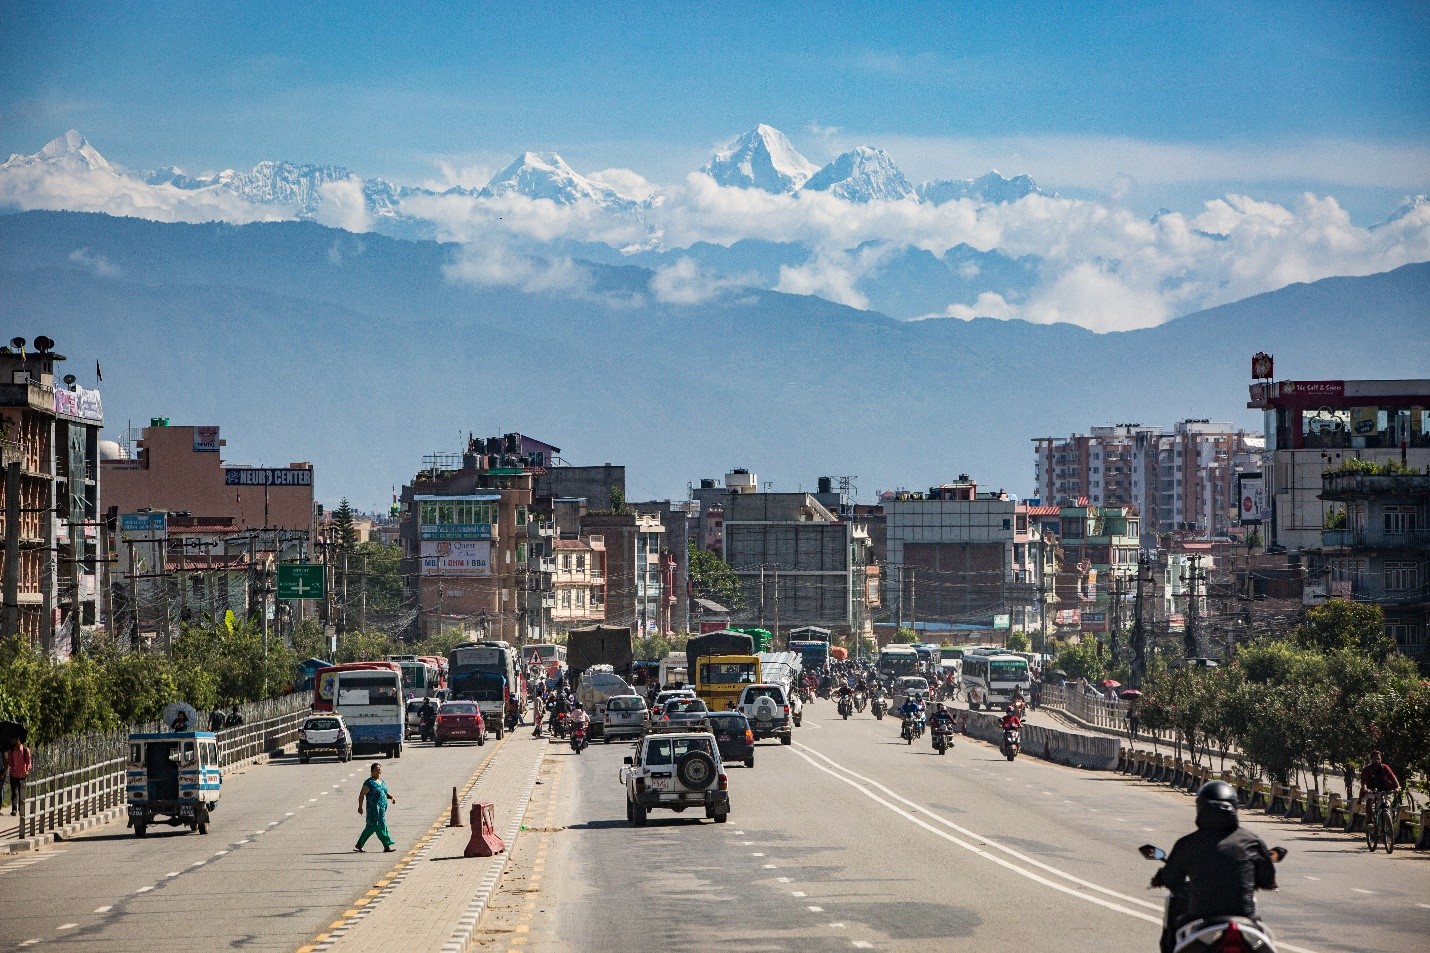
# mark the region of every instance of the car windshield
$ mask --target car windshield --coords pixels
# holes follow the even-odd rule
[[[902,687],[908,690],[925,690],[929,687],[926,680],[922,678],[907,678],[901,681]]]
[[[644,708],[644,704],[643,700],[637,697],[619,697],[611,699],[608,703],[607,707],[609,711],[626,712],[640,711]]]
[[[694,699],[683,698],[674,700],[668,705],[667,710],[670,713],[682,713],[705,712],[708,710],[704,702],[699,699]]]
[[[328,718],[321,718],[317,719],[311,719],[306,722],[304,726],[305,730],[312,731],[316,731],[333,730],[338,728],[339,724],[336,719]]]
[[[442,707],[440,715],[474,715],[477,711],[477,706],[471,703],[455,702]]]
[[[746,690],[745,699],[746,704],[754,704],[758,699],[767,697],[772,699],[781,705],[783,702],[783,693],[778,687],[770,686],[765,687],[754,687]]]
[[[692,750],[698,750],[711,755],[709,738],[689,738],[687,739],[673,739],[651,740],[646,749],[645,763],[649,765],[670,765]]]
[[[1028,667],[1025,661],[1019,660],[1017,661],[1003,661],[993,662],[989,664],[990,676],[990,681],[1005,682],[1020,682],[1028,679]]]
[[[747,723],[743,715],[732,713],[717,713],[710,716],[710,721],[717,729],[728,730],[743,730],[747,727]]]

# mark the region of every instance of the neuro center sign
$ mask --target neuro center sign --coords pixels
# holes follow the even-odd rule
[[[312,469],[270,468],[225,468],[225,484],[229,486],[284,486],[309,487],[313,486],[313,473]]]
[[[442,576],[491,576],[490,542],[469,540],[441,540],[437,541],[422,541],[421,547],[422,574]]]

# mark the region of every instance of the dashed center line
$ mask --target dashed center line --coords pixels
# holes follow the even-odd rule
[[[792,891],[791,894],[794,897],[798,898],[802,898],[806,896],[806,893],[801,891]]]
[[[810,912],[819,913],[824,912],[824,908],[820,906],[811,905],[806,907]]]
[[[1357,893],[1366,895],[1370,895],[1375,892],[1370,890],[1359,888],[1351,888],[1352,891]]]
[[[868,949],[872,948],[872,944],[868,941],[856,940],[851,942],[855,948],[864,949]]]
[[[156,888],[152,886],[146,886],[138,889],[135,893],[143,893],[151,891]]]
[[[93,913],[100,914],[108,912],[113,909],[112,905],[105,905],[107,906],[102,906],[93,911],[95,912]]]
[[[792,878],[782,876],[777,878],[777,882],[784,883],[790,883]]]
[[[61,931],[68,930],[76,928],[80,924],[76,923],[68,923],[58,926],[57,930]]]

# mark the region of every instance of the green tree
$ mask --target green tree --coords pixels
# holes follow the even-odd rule
[[[1030,650],[1030,640],[1028,634],[1020,630],[1012,630],[1007,639],[1006,646],[1009,651],[1018,652],[1026,652]]]
[[[1104,673],[1103,660],[1099,657],[1095,641],[1090,639],[1082,641],[1075,645],[1068,645],[1061,648],[1057,655],[1056,668],[1066,672],[1069,678],[1081,678],[1094,682],[1100,680]]]
[[[911,644],[918,641],[918,636],[915,630],[911,628],[903,627],[898,629],[890,641],[892,644]]]
[[[349,554],[355,551],[357,547],[357,540],[354,513],[347,498],[343,498],[333,514],[333,539],[339,554]]]
[[[691,594],[696,597],[708,599],[733,610],[744,607],[744,599],[739,578],[730,565],[714,553],[702,548],[697,548],[690,551],[689,565]]]
[[[1367,654],[1378,661],[1384,661],[1396,651],[1394,640],[1385,632],[1383,611],[1377,605],[1353,602],[1345,599],[1333,599],[1310,610],[1302,623],[1293,630],[1291,639],[1294,644],[1322,652],[1330,652],[1340,649],[1353,648]]]
[[[609,494],[611,501],[611,508],[610,512],[614,514],[622,514],[627,512],[627,507],[625,493],[623,489],[616,485],[611,485]]]
[[[403,598],[403,581],[400,567],[402,554],[400,545],[371,540],[357,545],[356,553],[359,560],[366,557],[366,591],[369,616],[393,616],[401,611]]]

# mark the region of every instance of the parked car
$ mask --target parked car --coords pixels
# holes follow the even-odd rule
[[[667,703],[659,719],[652,719],[651,731],[671,732],[708,731],[710,726],[709,717],[710,713],[702,698],[675,698]]]
[[[745,716],[756,739],[778,737],[783,745],[792,744],[793,723],[790,702],[782,686],[774,684],[757,684],[744,687],[738,705],[739,712]]]
[[[297,749],[300,763],[308,763],[315,752],[331,753],[344,763],[352,758],[352,741],[350,732],[343,717],[337,714],[324,713],[312,715],[304,719],[299,728]]]
[[[682,812],[690,808],[704,808],[706,816],[718,823],[726,823],[730,809],[727,777],[715,737],[708,732],[684,732],[668,734],[649,734],[638,744],[634,755],[626,757],[619,776],[627,791],[627,820],[633,826],[645,826],[650,810],[667,809]]]
[[[727,762],[742,762],[748,768],[754,768],[755,750],[755,736],[745,716],[738,712],[712,712],[709,716],[712,732],[716,740],[722,759]]]
[[[651,714],[652,720],[663,713],[665,705],[674,698],[697,698],[694,689],[686,688],[661,690],[657,695],[655,701],[651,708]]]
[[[614,737],[633,737],[638,738],[647,732],[648,716],[645,700],[642,696],[633,694],[615,696],[606,701],[603,738],[607,744]]]
[[[486,727],[478,702],[468,701],[447,702],[438,712],[434,732],[434,744],[439,746],[449,741],[464,740],[474,740],[479,745],[484,745],[486,740]]]

